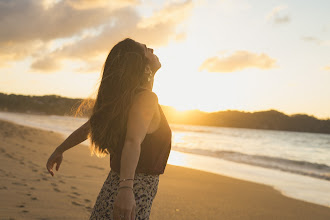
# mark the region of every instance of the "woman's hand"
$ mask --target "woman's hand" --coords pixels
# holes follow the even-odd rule
[[[53,176],[54,176],[53,167],[56,162],[56,171],[58,171],[61,163],[63,159],[63,152],[60,151],[56,149],[49,158],[47,162],[46,167],[49,173]]]
[[[128,188],[121,188],[123,189],[119,189],[119,191],[115,200],[113,214],[114,220],[135,220],[135,210],[136,206],[135,197],[133,192],[132,189]],[[120,217],[123,216],[125,217]]]

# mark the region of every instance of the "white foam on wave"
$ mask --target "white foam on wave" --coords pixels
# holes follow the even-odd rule
[[[179,147],[175,145],[172,145],[172,149],[181,152],[194,154],[207,156],[214,157],[221,159],[238,163],[242,163],[267,168],[275,169],[283,171],[288,172],[324,179],[330,181],[330,167],[324,164],[314,163],[309,162],[305,161],[289,160],[288,159],[266,156],[254,155],[250,155],[239,152],[229,151],[214,151],[199,149],[192,149]]]
[[[325,206],[330,207],[330,185],[328,181],[286,172],[260,167],[232,162],[217,158],[180,152],[172,150],[169,157],[168,163],[174,165],[182,166],[208,172],[227,176],[271,186],[285,195],[289,197],[313,203]]]

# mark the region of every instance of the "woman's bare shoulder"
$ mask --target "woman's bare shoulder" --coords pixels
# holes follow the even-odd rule
[[[148,104],[157,103],[158,105],[158,98],[157,94],[150,90],[144,89],[146,90],[144,90],[140,92],[135,95],[134,100],[134,101],[132,102],[141,104],[145,103]]]
[[[151,123],[158,105],[158,99],[157,95],[153,92],[149,90],[150,91],[145,91],[141,92],[135,96],[131,107],[129,113],[127,125],[126,139],[137,140],[141,143],[145,137],[146,133],[150,132],[150,125]]]

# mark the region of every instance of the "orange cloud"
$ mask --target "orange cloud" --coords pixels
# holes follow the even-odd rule
[[[187,0],[179,3],[173,2],[164,6],[149,17],[142,17],[134,6],[142,1],[136,0],[116,0],[112,1],[102,0],[70,0],[66,1],[46,0],[39,1],[31,0],[10,0],[1,3],[0,12],[0,28],[2,31],[0,37],[0,56],[1,60],[0,65],[5,65],[11,62],[31,57],[33,61],[31,65],[32,69],[43,71],[55,71],[61,67],[61,61],[65,59],[83,61],[87,63],[91,61],[94,63],[99,61],[93,61],[94,57],[109,52],[113,45],[124,38],[129,37],[152,46],[162,46],[167,44],[172,39],[182,40],[185,36],[184,32],[177,33],[177,27],[181,24],[189,17],[193,7],[193,0]],[[92,69],[90,66],[85,69]]]
[[[36,70],[42,71],[43,73],[56,71],[60,66],[60,64],[57,59],[55,59],[51,57],[46,57],[42,59],[40,59],[32,63],[31,68],[35,69]]]
[[[116,9],[124,7],[138,4],[140,2],[137,0],[110,0],[112,1],[106,0],[67,0],[68,4],[70,5],[74,8],[80,10],[84,10],[93,8],[106,7],[114,9]]]
[[[105,1],[95,0],[97,1],[77,0],[62,1],[48,0],[39,1],[31,0],[12,0],[1,2],[0,13],[0,27],[1,31],[0,40],[0,66],[5,66],[12,62],[20,60],[30,56],[34,57],[39,55],[40,51],[47,52],[47,44],[55,40],[70,38],[78,35],[82,35],[86,30],[97,28],[109,22],[109,18],[113,17],[116,10],[130,4],[135,4],[135,1],[123,0],[115,0],[108,4],[113,7],[95,7],[102,5]],[[34,68],[45,67],[47,62],[40,61],[32,65]],[[85,10],[78,9],[79,3]],[[90,4],[91,8],[87,8],[88,4]],[[54,66],[49,68],[53,70]],[[43,50],[40,50],[41,46]]]
[[[36,40],[47,41],[60,38],[71,37],[88,28],[94,28],[104,23],[109,20],[109,16],[112,16],[112,10],[108,8],[87,9],[82,11],[74,8],[66,1],[60,1],[49,8],[45,9],[41,1],[27,0],[23,1],[19,0],[9,0],[1,3],[0,12],[0,28],[2,32],[0,36],[0,45],[9,42],[27,42]]]
[[[31,66],[32,68],[41,70],[54,71],[60,68],[60,64],[61,60],[66,59],[80,60],[88,62],[96,56],[107,53],[115,44],[126,37],[130,37],[137,41],[144,43],[151,46],[162,46],[168,44],[169,40],[173,39],[177,39],[178,35],[176,29],[176,27],[188,18],[193,5],[192,1],[186,1],[186,2],[167,5],[160,10],[154,13],[150,18],[142,18],[133,8],[129,7],[123,8],[115,11],[109,19],[109,22],[104,25],[99,34],[85,37],[70,44],[44,55],[40,59],[36,59]],[[59,67],[57,68],[47,68],[47,65],[42,65],[53,62]],[[168,13],[171,15],[166,15],[162,20],[160,15],[164,15]],[[94,68],[86,67],[87,70],[91,70]],[[148,19],[153,20],[149,23]],[[186,15],[182,15],[183,12]]]
[[[29,56],[33,56],[37,54],[37,51],[43,51],[47,48],[46,45],[38,41],[34,41],[34,42],[25,43],[21,42],[8,42],[0,44],[1,49],[0,52],[0,67],[4,67],[8,66],[15,61],[23,59]]]
[[[138,28],[144,29],[145,28],[155,27],[161,23],[176,23],[185,19],[190,16],[191,11],[193,7],[192,1],[190,0],[182,3],[176,3],[168,4],[162,9],[154,13],[151,17],[143,18],[138,24]]]
[[[242,70],[248,68],[270,69],[275,67],[276,60],[271,58],[267,55],[263,53],[259,54],[252,53],[247,51],[236,51],[235,53],[229,56],[221,58],[217,57],[213,57],[209,58],[203,62],[199,69],[200,70],[206,70],[209,72],[232,72]]]
[[[281,6],[274,7],[270,13],[266,16],[266,20],[269,21],[270,21],[276,24],[281,24],[290,22],[290,18],[288,14],[284,15],[281,13],[289,7],[285,5],[279,5]]]
[[[330,40],[322,40],[316,37],[308,36],[304,36],[306,37],[302,37],[302,41],[303,40],[307,42],[310,42],[315,43],[322,46],[330,46]]]
[[[323,69],[323,70],[330,71],[330,66],[325,66]]]

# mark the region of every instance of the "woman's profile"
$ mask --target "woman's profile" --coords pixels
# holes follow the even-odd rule
[[[98,219],[130,220],[135,219],[149,219],[152,204],[157,192],[159,180],[159,175],[164,173],[171,148],[171,141],[172,133],[165,116],[159,104],[157,95],[152,91],[154,75],[161,66],[157,56],[145,45],[128,38],[126,38],[115,45],[111,50],[104,64],[102,77],[95,102],[92,109],[92,113],[87,122],[71,134],[62,144],[57,147],[49,158],[46,165],[49,173],[54,176],[53,167],[56,163],[57,172],[63,159],[63,153],[69,149],[89,138],[91,154],[95,154],[99,157],[103,157],[110,153],[110,171],[98,195],[89,220]]]

